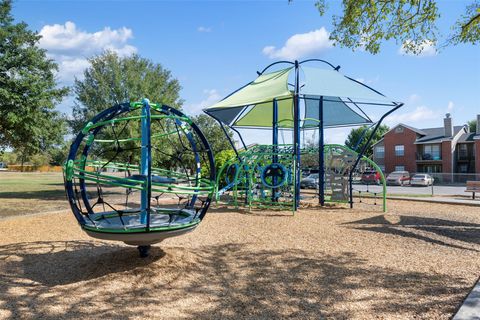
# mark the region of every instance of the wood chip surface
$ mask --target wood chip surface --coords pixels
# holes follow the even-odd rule
[[[93,240],[81,231],[72,214],[67,211],[42,215],[17,217],[0,221],[0,319],[301,319],[450,319],[480,276],[480,208],[404,201],[389,201],[389,212],[385,214],[376,208],[359,208],[352,210],[343,208],[303,209],[293,216],[288,212],[253,211],[249,213],[226,208],[212,208],[198,228],[188,235],[170,239],[154,246],[148,259],[139,259],[137,249],[120,243]]]

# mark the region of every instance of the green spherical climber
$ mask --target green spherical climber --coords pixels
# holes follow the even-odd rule
[[[82,130],[73,142],[64,168],[65,186],[71,208],[82,229],[90,236],[100,239],[120,241],[137,246],[142,257],[147,256],[150,246],[167,238],[182,235],[195,229],[206,214],[214,191],[215,173],[212,151],[205,137],[197,126],[189,118],[179,111],[166,105],[150,103],[147,98],[139,102],[118,104],[96,115]]]

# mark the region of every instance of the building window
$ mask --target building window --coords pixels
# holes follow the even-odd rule
[[[465,144],[459,144],[458,147],[459,147],[458,151],[458,155],[460,160],[464,160],[467,159],[468,153],[467,145]]]
[[[395,148],[395,155],[398,156],[404,156],[404,145],[396,145]]]
[[[395,171],[405,171],[405,166],[403,165],[399,165],[395,166]]]
[[[385,150],[384,146],[377,146],[375,149],[375,157],[381,159],[383,159],[384,158]]]
[[[433,144],[431,145],[424,145],[423,161],[424,160],[441,160],[440,145],[438,144]]]
[[[424,166],[419,166],[418,170],[420,171],[418,172],[431,173],[442,173],[442,165],[422,165]]]
[[[395,133],[402,133],[404,132],[404,128],[401,126],[399,126],[395,128]]]
[[[460,164],[459,167],[459,173],[468,173],[468,168],[467,164]]]

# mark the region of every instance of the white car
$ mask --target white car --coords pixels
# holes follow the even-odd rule
[[[412,186],[429,186],[433,185],[434,180],[433,177],[428,174],[416,174],[411,178],[410,182]]]

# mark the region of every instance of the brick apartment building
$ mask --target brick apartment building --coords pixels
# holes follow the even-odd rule
[[[398,124],[385,134],[382,139],[373,145],[373,160],[387,173],[394,171],[401,171],[433,173],[480,173],[480,115],[477,115],[476,132],[470,132],[468,125],[458,126],[453,126],[450,114],[446,114],[443,127],[419,129],[403,124]]]

